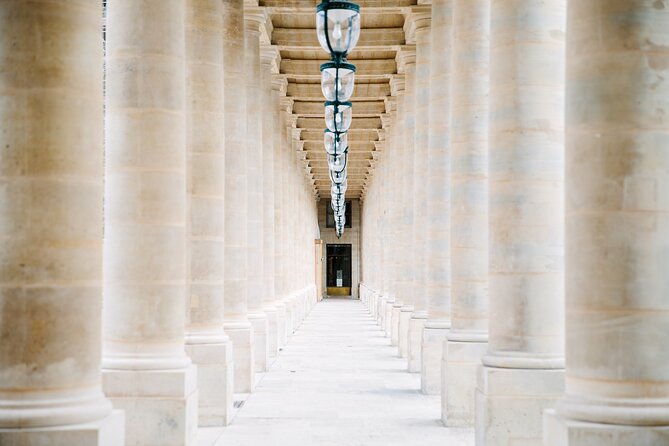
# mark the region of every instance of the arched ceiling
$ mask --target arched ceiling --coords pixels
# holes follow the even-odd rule
[[[407,18],[423,7],[416,5],[430,2],[413,0],[358,0],[361,10],[362,31],[358,45],[347,59],[357,67],[355,91],[353,97],[353,123],[349,132],[348,198],[360,198],[373,169],[378,153],[382,150],[389,113],[394,106],[390,79],[398,75],[398,52],[411,43],[411,31]],[[263,32],[265,44],[276,48],[275,78],[285,79],[283,106],[289,112],[294,146],[304,160],[305,167],[315,186],[315,193],[322,198],[329,198],[330,182],[323,144],[324,115],[323,96],[320,87],[320,65],[330,58],[318,43],[315,26],[315,8],[320,0],[261,0],[246,2],[247,10],[268,15],[267,25]]]

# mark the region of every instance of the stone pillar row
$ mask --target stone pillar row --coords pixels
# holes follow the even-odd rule
[[[442,393],[442,419],[446,426],[476,426],[476,445],[543,444],[547,446],[661,445],[669,439],[669,402],[666,345],[669,340],[665,259],[669,241],[664,223],[669,191],[667,160],[668,54],[665,29],[669,29],[669,13],[665,2],[466,0],[432,0],[429,84],[424,87],[422,67],[424,38],[413,8],[404,29],[415,32],[415,66],[407,46],[398,55],[399,74],[390,81],[396,105],[374,173],[365,191],[363,214],[363,283],[360,296],[412,368],[411,323],[427,304],[420,365],[424,393]],[[423,151],[425,114],[420,96],[429,88],[428,145]],[[428,225],[421,234],[421,206],[427,206]],[[420,174],[427,176],[427,196],[422,197]],[[391,229],[374,231],[379,223]]]
[[[264,371],[316,301],[313,244],[317,234],[317,209],[297,145],[288,134],[281,104],[287,83],[275,74],[277,49],[261,44],[261,28],[268,19],[261,9],[245,11],[242,0],[110,0],[104,13],[100,1],[4,1],[0,6],[0,62],[3,74],[0,107],[0,182],[3,186],[0,315],[5,322],[0,331],[0,444],[72,446],[137,444],[161,446],[194,445],[197,426],[221,426],[230,423],[235,392],[252,392],[256,371]],[[102,18],[106,19],[103,43]]]

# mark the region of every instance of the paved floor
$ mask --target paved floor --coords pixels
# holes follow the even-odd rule
[[[420,391],[420,375],[406,372],[406,360],[397,357],[396,350],[374,322],[360,301],[341,298],[329,298],[315,307],[274,363],[270,372],[263,375],[256,389],[248,398],[230,426],[223,428],[201,428],[198,437],[198,446],[307,446],[390,446],[395,445],[446,446],[468,446],[474,443],[472,429],[447,429],[440,423],[440,401],[438,396],[425,396]]]

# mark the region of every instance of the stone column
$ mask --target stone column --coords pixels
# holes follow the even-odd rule
[[[392,294],[392,264],[393,260],[391,252],[393,243],[391,235],[393,221],[389,204],[392,194],[391,172],[392,166],[392,156],[389,151],[390,145],[386,136],[389,130],[385,120],[389,118],[389,115],[382,119],[382,124],[385,124],[382,133],[383,137],[382,150],[382,181],[380,185],[379,198],[379,205],[381,216],[381,229],[380,248],[383,261],[380,280],[382,297],[378,312],[378,321],[385,334],[387,308],[392,306],[393,299]],[[386,104],[386,115],[392,113],[387,102]]]
[[[290,100],[284,100],[281,105],[283,117],[282,134],[282,141],[280,159],[280,165],[281,171],[280,175],[283,179],[280,183],[280,199],[282,211],[282,225],[281,229],[282,253],[282,284],[283,294],[282,299],[286,306],[286,343],[288,338],[292,335],[295,324],[294,318],[294,314],[290,292],[291,282],[290,284],[291,258],[289,251],[292,242],[291,238],[292,234],[290,200],[290,183],[291,179],[290,170],[290,158],[292,150],[292,129],[290,121],[290,113],[292,106]]]
[[[263,192],[263,304],[268,323],[268,332],[267,341],[269,357],[276,357],[278,353],[278,310],[275,304],[275,237],[274,192],[275,188],[274,177],[274,144],[276,132],[275,125],[275,115],[277,115],[272,78],[272,65],[279,55],[276,47],[266,46],[261,49],[262,75],[261,84],[262,126]],[[278,103],[278,91],[276,99]]]
[[[563,189],[564,145],[563,140],[565,0],[549,0],[539,3],[532,0],[494,0],[491,4],[489,197],[490,277],[489,347],[478,376],[476,410],[477,442],[481,445],[505,445],[514,443],[537,444],[541,443],[541,414],[544,409],[552,406],[563,390],[564,370],[563,348],[564,302]]]
[[[199,400],[199,426],[226,426],[231,421],[233,398],[233,382],[232,343],[223,329],[224,317],[224,276],[225,156],[221,124],[223,120],[223,4],[218,0],[188,0],[187,5],[186,30],[187,142],[188,163],[189,217],[187,224],[189,231],[189,270],[186,351],[198,368]]]
[[[104,390],[117,408],[125,409],[127,417],[126,443],[148,445],[184,445],[194,443],[197,427],[197,385],[196,370],[184,350],[186,294],[186,152],[184,55],[185,51],[185,3],[177,0],[150,0],[142,2],[131,0],[117,0],[109,3],[107,14],[106,145],[104,272],[104,355],[103,368]]]
[[[405,264],[404,257],[405,253],[402,241],[403,234],[404,180],[405,171],[403,139],[402,137],[405,108],[405,75],[394,75],[390,82],[392,95],[397,98],[397,109],[393,125],[393,136],[391,140],[394,152],[393,156],[396,160],[396,168],[394,178],[394,196],[395,204],[394,219],[396,254],[394,289],[395,297],[391,311],[390,331],[391,345],[399,347],[399,334],[401,310],[405,291],[404,286],[404,272]]]
[[[254,329],[254,352],[255,370],[260,371],[267,371],[269,361],[268,322],[263,303],[264,286],[263,268],[264,250],[263,211],[263,166],[261,82],[260,40],[260,26],[267,20],[267,16],[262,12],[255,10],[251,12],[247,10],[244,17],[246,90],[247,105],[246,110],[246,131],[247,145],[246,149],[247,189],[247,207],[248,211],[247,224],[247,289],[248,317]]]
[[[284,216],[282,188],[285,178],[282,168],[283,164],[283,140],[284,126],[281,109],[281,97],[285,94],[287,87],[287,82],[284,77],[277,75],[272,75],[272,93],[274,128],[273,157],[273,173],[274,185],[273,189],[274,199],[274,241],[275,245],[274,262],[274,271],[275,303],[277,310],[277,341],[278,347],[285,346],[287,339],[286,304],[284,299],[283,274],[284,263],[283,259],[284,239],[283,233],[284,229]]]
[[[103,114],[101,17],[102,10],[100,2],[63,1],[55,3],[49,1],[23,2],[0,2],[0,65],[2,69],[0,96],[0,166],[2,237],[0,255],[0,445],[124,445],[124,419],[102,393],[100,369],[101,345],[103,165]]]
[[[401,69],[405,76],[404,122],[402,123],[404,171],[402,181],[402,206],[403,210],[401,232],[401,243],[406,254],[403,259],[401,274],[401,288],[403,305],[400,310],[399,319],[398,341],[400,357],[408,358],[409,328],[409,322],[414,309],[414,278],[415,262],[413,256],[413,238],[412,233],[414,221],[413,208],[413,193],[412,189],[414,170],[414,151],[415,143],[414,139],[415,129],[415,87],[416,55],[414,46],[409,46],[401,50],[398,56]]]
[[[667,277],[667,254],[669,250],[669,85],[668,2],[609,2],[601,0],[569,2],[567,43],[566,144],[566,254],[566,394],[544,418],[544,444],[550,446],[605,446],[663,445],[669,442],[669,284]]]
[[[290,259],[289,250],[291,241],[289,195],[290,177],[290,165],[289,160],[292,149],[291,134],[292,130],[289,120],[291,105],[289,104],[290,100],[283,100],[281,106],[283,118],[282,129],[282,140],[280,158],[279,162],[281,171],[280,176],[282,179],[278,190],[280,194],[280,202],[282,211],[281,240],[281,267],[282,299],[286,307],[286,343],[289,336],[292,335],[294,324],[292,306],[290,295],[290,281],[289,277],[290,267]]]
[[[415,29],[416,55],[415,71],[414,114],[421,119],[414,119],[414,143],[413,184],[414,188],[413,201],[414,222],[412,227],[413,237],[414,269],[415,274],[413,283],[414,303],[414,311],[409,322],[408,367],[409,372],[421,372],[422,346],[423,329],[427,318],[427,230],[428,226],[427,211],[427,193],[428,165],[427,161],[429,134],[430,72],[430,7],[419,7],[421,12],[414,12],[410,18]]]
[[[397,252],[397,209],[397,185],[395,180],[397,167],[397,152],[395,132],[396,125],[394,123],[397,113],[397,97],[386,98],[387,122],[384,149],[386,154],[387,174],[385,188],[383,192],[384,206],[386,210],[386,227],[384,247],[384,255],[386,262],[384,276],[386,299],[383,317],[383,328],[386,337],[391,337],[392,318],[393,306],[396,302],[395,279],[397,271],[397,262],[399,256]]]
[[[253,353],[254,339],[252,326],[248,319],[247,294],[247,167],[246,92],[244,56],[244,16],[242,0],[223,0],[224,66],[224,118],[222,124],[225,153],[225,265],[224,283],[225,311],[224,327],[233,342],[234,382],[234,392],[246,393],[251,392],[254,384],[254,366]]]
[[[421,381],[421,390],[427,394],[439,394],[442,387],[442,359],[443,343],[446,338],[450,324],[451,265],[450,256],[450,205],[451,187],[449,178],[450,172],[450,131],[452,32],[452,0],[433,0],[431,20],[430,73],[429,124],[429,139],[427,159],[428,196],[427,209],[428,223],[426,228],[428,240],[426,248],[427,262],[427,277],[428,316],[423,333]]]
[[[475,406],[476,372],[487,349],[488,293],[488,159],[490,2],[486,0],[453,0],[453,68],[451,153],[452,157],[451,176],[452,204],[451,231],[452,298],[451,305],[452,325],[443,352],[442,420],[448,426],[471,426],[474,422]]]

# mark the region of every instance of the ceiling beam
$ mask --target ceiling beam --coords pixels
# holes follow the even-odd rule
[[[271,44],[279,46],[281,50],[300,49],[306,50],[313,49],[321,49],[316,30],[314,25],[314,28],[274,28],[272,34],[272,39]],[[405,32],[403,28],[362,28],[359,40],[357,47],[365,50],[380,47],[392,48],[406,44],[405,37]]]
[[[379,83],[356,83],[353,96],[353,100],[361,100],[359,101],[370,100],[383,99],[391,95],[390,82],[386,81]],[[316,83],[303,83],[289,82],[287,88],[287,96],[296,99],[304,99],[323,98],[320,82]]]

